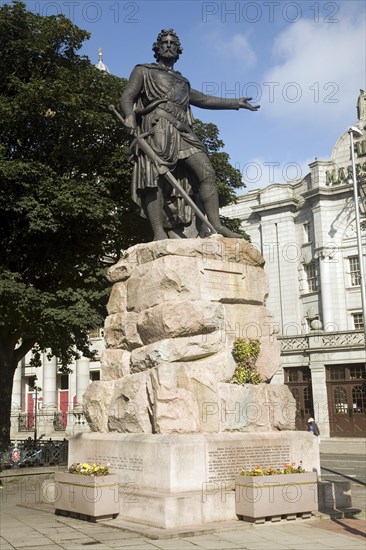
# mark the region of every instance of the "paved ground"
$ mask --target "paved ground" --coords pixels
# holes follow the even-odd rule
[[[0,530],[0,550],[21,549],[53,549],[80,550],[88,548],[102,549],[117,548],[124,550],[180,550],[193,549],[228,550],[232,549],[249,550],[317,550],[334,549],[365,550],[366,545],[365,522],[365,486],[361,483],[352,483],[352,503],[354,508],[364,510],[360,515],[348,519],[323,516],[306,520],[285,521],[256,526],[239,521],[229,527],[212,526],[211,532],[181,535],[176,538],[153,540],[146,534],[140,535],[122,528],[117,528],[106,524],[95,524],[75,519],[54,515],[52,507],[38,504],[39,492],[32,490],[34,483],[30,476],[21,483],[17,481],[4,486],[0,492],[1,519]],[[343,454],[359,454],[363,448],[364,440],[338,440],[322,443],[320,452]],[[114,520],[114,525],[118,524],[118,520]]]
[[[37,496],[31,488],[31,483],[26,483],[21,491],[12,486],[4,487],[1,492],[1,550],[20,549],[38,549],[43,550],[52,549],[79,550],[88,548],[99,549],[119,548],[123,550],[177,550],[194,549],[227,550],[231,549],[266,550],[308,549],[313,550],[345,548],[352,550],[365,550],[365,516],[356,519],[326,519],[298,520],[291,522],[270,523],[256,526],[239,521],[235,527],[192,536],[182,536],[178,538],[154,540],[128,531],[103,524],[95,524],[75,519],[55,515],[50,511],[41,510],[36,503]]]

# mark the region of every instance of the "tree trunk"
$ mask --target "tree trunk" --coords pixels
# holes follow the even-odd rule
[[[14,349],[10,350],[2,349],[0,352],[0,364],[1,380],[0,403],[0,449],[4,449],[8,447],[10,443],[11,406],[12,402],[12,394],[14,374],[18,363],[16,354],[14,353]]]

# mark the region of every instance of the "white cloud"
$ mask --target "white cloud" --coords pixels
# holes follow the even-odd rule
[[[215,51],[215,55],[222,58],[229,63],[239,63],[241,67],[252,67],[256,65],[257,61],[257,56],[249,41],[248,37],[241,33],[237,33],[229,37],[222,31],[217,29],[206,35],[206,40]]]
[[[230,40],[220,44],[220,48],[227,57],[231,58],[238,61],[247,67],[251,67],[255,65],[257,61],[257,57],[255,52],[250,45],[247,37],[242,34],[235,34]]]
[[[343,17],[336,23],[315,23],[305,19],[287,28],[276,38],[273,48],[273,56],[278,62],[264,75],[262,103],[268,103],[266,110],[270,116],[290,118],[294,122],[318,123],[331,125],[335,119],[349,115],[351,105],[355,105],[359,89],[364,87],[365,79],[365,30],[363,18],[354,19]]]

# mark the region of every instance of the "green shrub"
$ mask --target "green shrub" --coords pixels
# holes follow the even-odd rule
[[[262,381],[259,373],[256,367],[256,361],[260,352],[260,343],[258,339],[251,339],[237,338],[234,343],[233,355],[237,365],[232,378],[227,382],[242,385],[247,383],[254,384],[258,384]]]

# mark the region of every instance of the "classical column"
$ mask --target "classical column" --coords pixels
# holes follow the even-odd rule
[[[12,411],[16,412],[21,410],[22,398],[21,400],[22,395],[21,390],[22,367],[22,366],[19,362],[14,374],[13,383],[12,400],[11,407]]]
[[[82,403],[83,395],[88,387],[90,378],[90,360],[84,357],[76,361],[76,400],[75,409],[82,409]]]
[[[332,332],[336,331],[336,327],[334,321],[333,305],[334,299],[334,286],[332,283],[333,278],[331,273],[332,265],[328,258],[323,256],[319,258],[320,278],[320,286],[322,310],[322,316],[321,320],[324,331]],[[334,272],[334,265],[333,270]]]
[[[43,367],[42,390],[42,395],[43,399],[42,404],[42,409],[53,412],[57,410],[58,406],[57,393],[57,387],[56,383],[57,377],[57,358],[53,355],[49,360],[47,357],[47,353],[43,353]]]
[[[312,361],[310,365],[312,388],[314,411],[314,418],[319,428],[321,437],[329,437],[329,416],[327,392],[325,368],[324,363]]]

